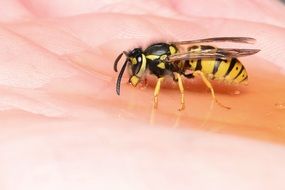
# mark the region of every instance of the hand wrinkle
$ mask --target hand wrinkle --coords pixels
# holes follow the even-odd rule
[[[5,88],[1,88],[0,105],[0,111],[16,110],[20,110],[39,115],[42,115],[48,117],[63,117],[66,113],[66,111],[52,100],[52,97],[50,97],[46,94],[44,92],[33,90],[35,91],[23,90],[15,88],[13,90]],[[42,101],[42,99],[46,99],[46,101]]]
[[[46,84],[55,78],[67,78],[72,76],[76,74],[75,70],[65,65],[67,64],[56,55],[51,53],[45,49],[34,44],[30,42],[21,36],[2,29],[0,32],[1,37],[0,51],[0,55],[2,62],[0,65],[0,69],[1,73],[0,78],[0,84],[4,85],[8,85],[16,87],[31,88],[35,88],[40,87]]]

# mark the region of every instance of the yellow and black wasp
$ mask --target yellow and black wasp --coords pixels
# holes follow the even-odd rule
[[[229,109],[229,107],[225,106],[218,101],[215,95],[214,90],[209,80],[218,80],[230,83],[244,84],[247,83],[248,75],[244,66],[238,59],[238,57],[252,55],[260,51],[259,49],[241,49],[219,48],[212,46],[202,44],[213,42],[226,42],[249,43],[254,43],[256,39],[245,37],[218,37],[216,38],[211,38],[188,41],[184,41],[164,43],[156,43],[151,45],[144,50],[141,48],[136,48],[128,52],[124,51],[117,57],[114,63],[114,71],[118,71],[117,66],[119,61],[124,54],[126,59],[119,73],[116,85],[116,91],[119,96],[120,94],[120,85],[123,74],[127,66],[128,66],[130,74],[129,82],[134,86],[144,79],[146,74],[149,73],[154,75],[158,78],[154,92],[154,108],[157,108],[158,102],[158,96],[161,84],[166,75],[172,77],[175,82],[177,82],[181,93],[181,105],[179,110],[185,109],[184,90],[182,76],[188,78],[193,78],[199,75],[208,88],[210,89],[213,100],[221,106]]]

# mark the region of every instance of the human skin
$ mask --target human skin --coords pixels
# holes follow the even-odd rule
[[[221,1],[199,3],[193,0],[186,1],[90,1],[45,0],[0,1],[0,92],[0,190],[37,189],[205,189],[265,189],[284,189],[285,153],[285,80],[284,73],[285,23],[284,6],[276,1]],[[255,48],[262,49],[258,54],[240,59],[249,72],[249,86],[233,86],[220,83],[213,83],[217,98],[232,109],[227,110],[214,104],[211,109],[211,95],[200,79],[185,81],[186,110],[178,112],[180,98],[178,89],[171,79],[165,81],[159,97],[158,110],[152,110],[152,96],[155,79],[151,77],[149,86],[134,88],[127,83],[128,77],[127,72],[122,82],[121,97],[115,94],[115,85],[117,74],[113,70],[114,59],[121,51],[140,46],[145,47],[151,42],[196,39],[217,36],[245,36],[257,38],[257,43],[253,45],[227,44],[215,44],[221,46]]]

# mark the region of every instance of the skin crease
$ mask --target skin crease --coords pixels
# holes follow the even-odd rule
[[[284,32],[284,6],[276,1],[245,1],[239,5],[236,0],[205,3],[194,1],[90,1],[83,3],[79,0],[70,1],[64,0],[13,0],[1,2],[0,21],[0,111],[0,189],[6,190],[31,189],[201,189],[259,189],[284,189],[285,151],[285,100],[284,51],[285,45]],[[117,75],[113,70],[113,63],[117,55],[123,51],[140,46],[145,47],[150,43],[161,40],[165,41],[197,39],[218,36],[247,36],[257,38],[257,43],[253,45],[228,44],[215,44],[224,47],[258,48],[262,51],[255,55],[241,59],[249,74],[249,86],[232,86],[214,82],[213,86],[217,93],[217,98],[232,109],[226,110],[214,104],[211,110],[211,97],[207,89],[199,79],[185,81],[186,111],[177,112],[180,98],[178,88],[170,79],[165,81],[159,97],[159,110],[152,111],[152,99],[154,79],[150,77],[150,84],[145,88],[141,87],[133,88],[127,84],[128,77],[125,73],[121,88],[121,96],[115,95],[115,83]]]

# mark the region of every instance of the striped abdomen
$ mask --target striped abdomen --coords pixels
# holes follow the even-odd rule
[[[248,75],[245,68],[237,58],[230,58],[226,60],[216,59],[206,59],[190,60],[185,62],[186,69],[190,69],[192,71],[199,70],[203,72],[209,79],[218,80],[230,83],[241,83],[246,84],[248,79]]]

